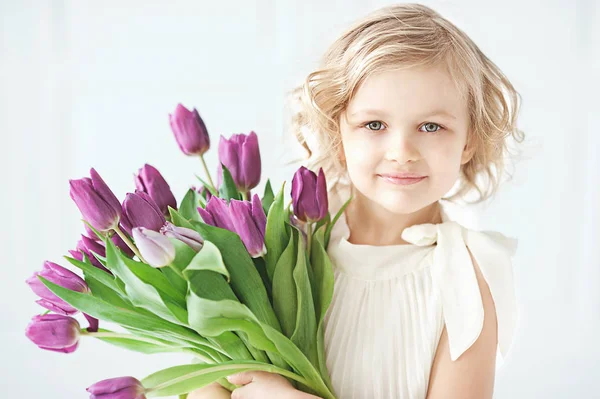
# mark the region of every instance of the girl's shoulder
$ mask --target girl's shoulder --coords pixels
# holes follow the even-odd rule
[[[514,339],[520,315],[514,282],[512,257],[515,255],[518,241],[499,232],[478,230],[464,226],[456,221],[447,219],[441,223],[416,225],[405,229],[402,235],[403,239],[415,245],[422,246],[434,245],[430,276],[441,294],[443,313],[449,339],[451,359],[455,360],[475,342],[482,331],[484,319],[484,311],[481,293],[474,266],[478,267],[489,289],[495,305],[498,331],[498,346],[502,360],[505,360]]]

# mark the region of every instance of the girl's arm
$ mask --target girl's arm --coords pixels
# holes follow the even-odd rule
[[[470,253],[481,294],[484,311],[484,321],[482,330],[478,338],[473,345],[460,356],[456,361],[452,361],[450,357],[449,343],[446,328],[444,327],[436,353],[430,377],[427,399],[492,399],[494,384],[497,343],[497,322],[495,306],[488,286],[472,254]]]

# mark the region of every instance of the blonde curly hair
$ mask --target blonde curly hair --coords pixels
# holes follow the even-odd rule
[[[341,156],[340,117],[361,85],[369,75],[388,69],[439,65],[443,65],[461,94],[467,97],[469,112],[469,129],[467,144],[473,152],[472,158],[462,166],[456,191],[446,200],[452,200],[472,191],[478,194],[473,202],[480,202],[494,195],[505,170],[505,155],[509,153],[507,143],[509,136],[521,143],[525,134],[515,126],[520,104],[520,95],[499,68],[489,60],[466,34],[431,8],[420,4],[398,4],[378,9],[357,22],[335,40],[325,53],[317,70],[309,74],[303,83],[288,93],[291,112],[291,130],[309,155],[303,161],[309,169],[316,170],[322,167],[327,177],[330,190],[347,176],[346,166]]]

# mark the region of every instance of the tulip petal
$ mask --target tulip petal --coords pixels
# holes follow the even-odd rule
[[[168,238],[157,232],[143,227],[137,227],[132,230],[135,242],[144,260],[150,265],[157,268],[166,266],[172,262],[175,258],[175,248]]]
[[[94,189],[109,206],[120,216],[121,205],[120,202],[112,191],[96,171],[93,167],[90,170],[90,175]]]
[[[254,188],[260,183],[261,171],[261,160],[258,142],[258,138],[255,132],[253,130],[245,139],[241,146],[241,172],[244,190],[242,191],[248,191]]]
[[[100,231],[109,231],[117,222],[121,212],[114,209],[95,191],[91,179],[86,178],[75,180],[69,180],[70,188],[70,195],[80,211],[84,219],[90,223],[93,227]]]
[[[240,237],[246,248],[252,257],[257,257],[264,254],[264,235],[263,235],[252,217],[250,205],[247,201],[241,201],[233,199],[230,202],[230,209],[232,221],[234,225],[235,230]]]
[[[229,230],[229,231],[236,232],[235,227],[231,219],[229,207],[224,199],[217,197],[212,197],[208,202],[205,209],[207,211],[210,213],[217,227]]]
[[[177,210],[177,202],[168,184],[164,178],[156,168],[146,163],[143,167],[138,170],[138,173],[135,177],[135,182],[137,190],[147,193],[155,202],[163,214],[164,216],[169,215],[168,207],[170,207]]]
[[[320,168],[317,178],[316,197],[319,210],[319,214],[318,219],[321,220],[327,215],[329,206],[328,203],[328,198],[327,185],[325,176],[324,172],[322,168]]]
[[[262,236],[264,238],[266,230],[266,224],[267,222],[266,215],[262,206],[262,203],[259,196],[255,193],[252,198],[252,217]]]
[[[241,150],[237,143],[239,134],[234,134],[230,140],[225,139],[221,134],[218,150],[218,154],[219,162],[223,164],[229,170],[236,185],[240,191],[248,191],[240,189],[243,184],[240,163]],[[219,185],[222,183],[222,167],[218,167]]]
[[[164,224],[166,220],[163,214],[154,201],[148,194],[137,190],[135,193],[127,193],[123,205],[124,212],[129,223],[131,223],[132,228],[137,227],[144,227],[151,230],[158,231]]]

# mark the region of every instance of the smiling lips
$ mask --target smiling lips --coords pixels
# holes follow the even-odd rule
[[[419,182],[425,179],[428,176],[423,176],[418,174],[412,173],[391,173],[389,174],[379,174],[378,176],[384,180],[393,184],[400,185],[411,185]]]

